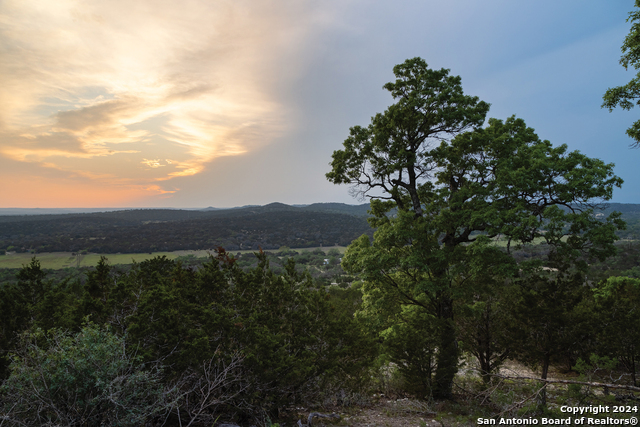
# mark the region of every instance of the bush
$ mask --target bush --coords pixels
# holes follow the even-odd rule
[[[150,417],[168,408],[160,381],[160,373],[157,367],[147,369],[139,363],[138,358],[127,354],[124,339],[89,322],[76,334],[70,334],[58,329],[45,333],[40,329],[22,334],[15,353],[11,356],[10,376],[0,388],[0,402],[3,408],[4,420],[15,425],[52,426],[56,425],[75,426],[140,426]]]

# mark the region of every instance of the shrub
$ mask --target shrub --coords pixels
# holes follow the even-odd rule
[[[124,338],[89,322],[76,334],[70,334],[59,329],[53,329],[46,334],[40,329],[22,334],[15,353],[11,355],[10,376],[0,388],[0,396],[5,420],[16,425],[52,426],[56,425],[75,426],[139,426],[149,417],[168,408],[160,381],[160,372],[156,366],[146,370],[137,357],[127,354]]]

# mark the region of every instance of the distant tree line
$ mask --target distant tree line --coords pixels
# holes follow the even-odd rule
[[[93,214],[64,216],[45,221],[28,220],[7,222],[0,222],[0,250],[22,252],[76,252],[82,250],[97,253],[134,253],[185,250],[210,249],[221,246],[231,251],[240,250],[277,249],[282,246],[302,248],[307,247],[346,245],[361,234],[373,235],[365,217],[338,213],[280,210],[239,215],[221,216],[208,216],[192,219],[158,221],[123,221],[112,216]]]

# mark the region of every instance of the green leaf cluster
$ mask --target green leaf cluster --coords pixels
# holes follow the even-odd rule
[[[620,63],[627,71],[630,66],[640,71],[640,9],[640,0],[636,0],[635,3],[636,10],[630,12],[627,21],[632,23],[629,34],[626,36],[621,48],[622,52]],[[611,111],[618,106],[625,110],[630,110],[636,105],[640,105],[640,72],[630,81],[625,85],[607,89],[603,97],[603,101],[602,108],[606,108]],[[640,120],[633,123],[626,131],[627,135],[633,139],[633,146],[640,146]]]

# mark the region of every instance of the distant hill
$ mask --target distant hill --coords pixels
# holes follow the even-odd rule
[[[251,249],[276,249],[282,246],[297,248],[301,247],[347,245],[362,234],[373,234],[366,220],[368,205],[353,206],[336,203],[323,203],[299,207],[278,203],[262,206],[251,206],[229,209],[186,210],[172,209],[141,209],[86,213],[60,213],[44,215],[0,215],[0,251],[25,251],[30,250],[39,252],[82,251],[105,253],[168,251],[191,249],[212,249],[220,245],[228,250]]]
[[[177,212],[178,217],[187,212],[197,212],[222,213],[231,211],[240,212],[279,210],[303,209],[308,211],[323,212],[345,213],[351,215],[368,216],[369,203],[358,205],[351,205],[340,203],[317,203],[309,205],[288,205],[281,203],[272,203],[264,206],[256,205],[248,205],[239,207],[225,208],[210,207],[199,209],[195,208],[189,209],[165,208],[0,208],[0,222],[5,217],[22,217],[26,216],[33,217],[40,217],[46,215],[60,215],[77,214],[100,213],[123,212],[145,212],[153,216],[155,212],[166,212],[168,211]],[[44,219],[43,217],[36,220]]]
[[[315,203],[302,208],[309,211],[326,212],[343,213],[351,215],[368,217],[369,204],[367,203],[359,205],[351,205],[340,203]]]
[[[62,214],[83,213],[104,212],[120,210],[125,210],[128,208],[0,208],[0,216],[13,216],[36,215],[51,215]]]
[[[273,203],[263,206],[248,206],[226,209],[207,208],[200,210],[160,209],[141,209],[117,210],[83,213],[67,213],[58,209],[49,214],[32,215],[0,215],[0,251],[72,252],[83,251],[102,253],[124,253],[209,249],[221,246],[229,250],[252,249],[276,249],[282,246],[297,248],[319,246],[347,245],[362,234],[372,236],[373,232],[366,221],[369,204],[351,205],[336,203],[318,203],[301,206],[292,206],[281,203]],[[618,210],[627,224],[627,229],[618,233],[622,239],[640,240],[640,204],[611,203],[601,213],[606,215]]]
[[[613,203],[607,203],[605,208],[603,212],[608,214],[614,211],[622,212],[620,213],[624,214],[636,214],[640,215],[640,204],[635,204]]]

